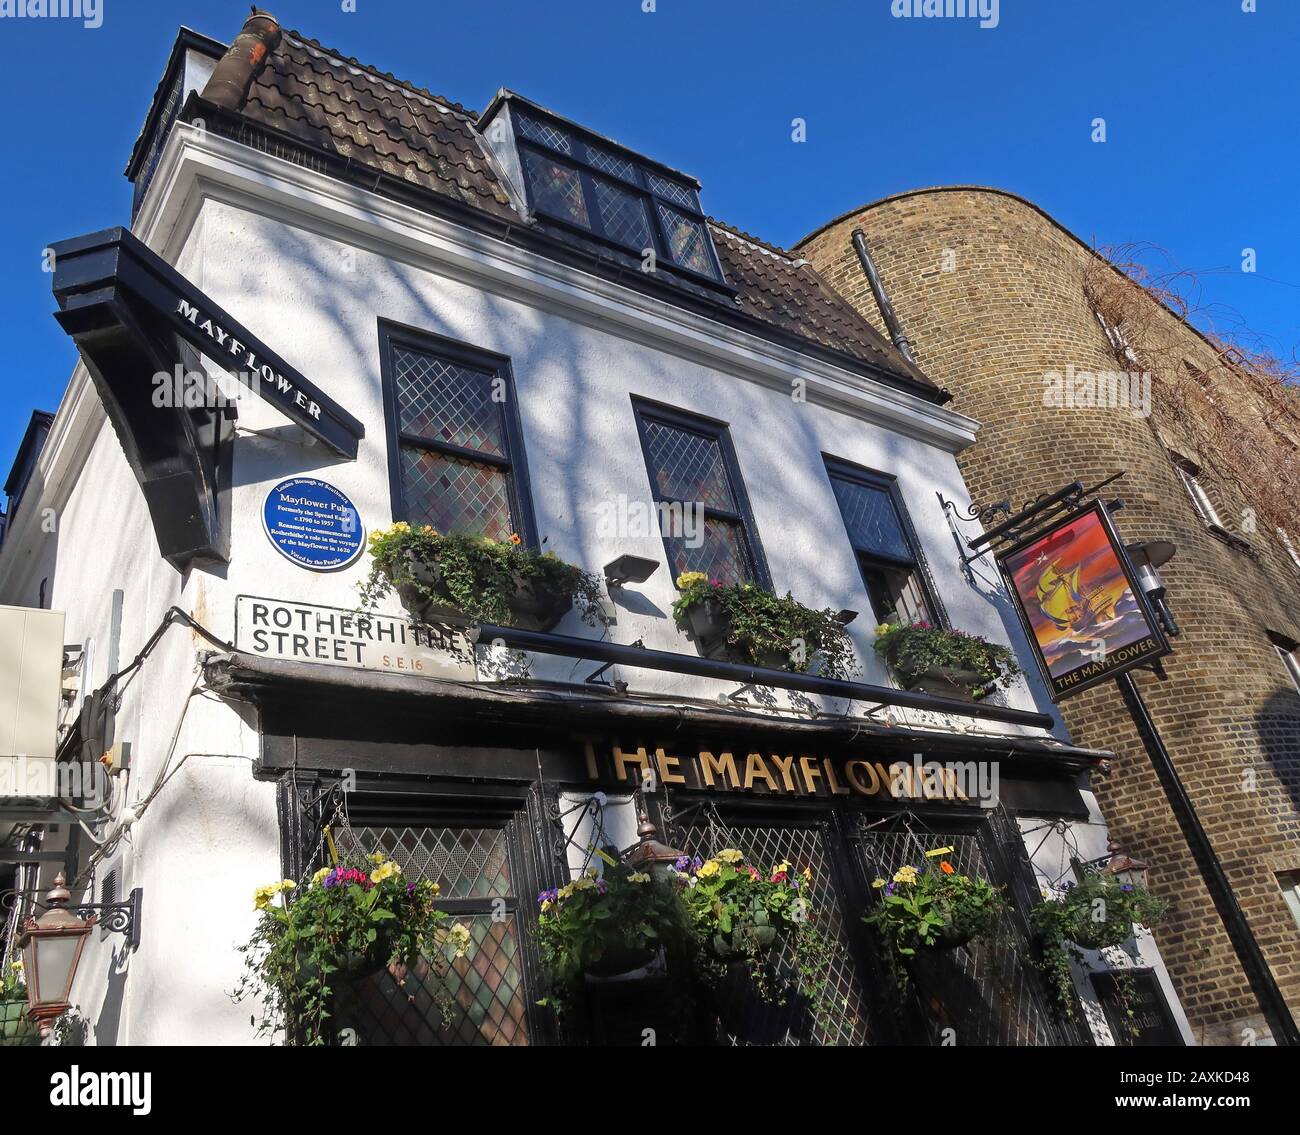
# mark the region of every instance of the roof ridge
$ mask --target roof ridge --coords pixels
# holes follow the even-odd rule
[[[707,216],[706,220],[709,225],[748,244],[756,250],[783,260],[795,267],[802,267],[809,263],[806,259],[793,257],[788,251],[782,248],[737,228],[712,216]]]
[[[324,45],[319,41],[294,29],[284,29],[284,37],[290,37],[302,46],[316,50],[324,55],[331,56],[342,63],[352,66],[439,105],[461,116],[472,126],[474,114],[461,104],[380,69]]]

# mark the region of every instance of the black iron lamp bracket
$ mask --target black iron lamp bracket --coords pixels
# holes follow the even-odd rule
[[[137,886],[124,901],[108,903],[80,902],[59,905],[80,919],[110,932],[124,934],[129,948],[135,950],[140,944],[142,889]],[[30,916],[34,918],[52,908],[52,904],[41,902],[37,896],[43,896],[48,892],[41,888],[9,891],[4,897],[3,907],[10,908],[18,904],[27,896],[31,899]]]
[[[133,889],[125,901],[112,903],[89,903],[73,904],[68,907],[78,918],[93,922],[101,929],[125,935],[128,947],[133,950],[140,945],[140,925],[142,898],[142,889],[138,887]]]

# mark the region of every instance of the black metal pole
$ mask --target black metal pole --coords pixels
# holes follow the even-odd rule
[[[1296,1023],[1237,901],[1225,873],[1144,701],[1130,673],[1123,673],[1116,680],[1171,807],[1244,971],[1277,1043],[1290,1046],[1300,1044]]]

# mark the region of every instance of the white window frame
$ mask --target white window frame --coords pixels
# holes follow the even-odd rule
[[[1175,467],[1187,493],[1203,522],[1209,527],[1225,531],[1227,530],[1207,492],[1200,482],[1196,473],[1183,461],[1175,458]]]
[[[1290,558],[1298,569],[1300,569],[1300,555],[1285,529],[1278,527],[1276,531],[1283,546]]]
[[[1288,646],[1275,635],[1270,635],[1270,639],[1273,646],[1287,671],[1290,678],[1297,691],[1300,692],[1300,646]]]
[[[1300,928],[1300,871],[1290,871],[1288,872],[1279,872],[1276,877],[1283,894],[1284,901],[1296,922],[1298,928]]]

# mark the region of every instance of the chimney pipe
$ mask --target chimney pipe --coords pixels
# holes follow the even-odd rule
[[[203,98],[225,109],[238,111],[243,105],[253,82],[264,66],[270,53],[280,44],[281,30],[275,17],[254,8],[241,31],[217,65],[202,92]]]
[[[884,288],[861,229],[855,229],[852,233],[852,242],[866,276],[892,341],[908,361],[916,365],[916,360],[912,352],[910,342],[902,330],[900,323]]]

